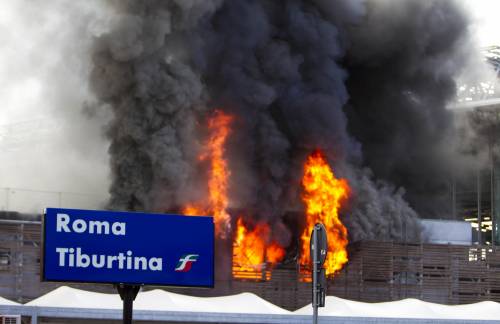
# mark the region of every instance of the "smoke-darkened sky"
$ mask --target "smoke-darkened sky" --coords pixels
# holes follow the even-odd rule
[[[6,136],[0,138],[0,187],[17,187],[39,190],[70,191],[97,194],[106,197],[109,184],[108,140],[102,134],[102,127],[110,119],[105,109],[96,109],[96,100],[88,88],[91,56],[90,49],[94,44],[94,38],[106,32],[108,25],[112,25],[113,15],[104,1],[20,1],[5,1],[0,4],[0,85],[0,97],[2,104],[0,111],[0,132]],[[494,0],[470,0],[465,2],[473,21],[474,34],[480,46],[496,42],[495,31],[497,24],[495,9],[499,4]],[[259,136],[275,138],[277,144],[287,148],[287,143],[275,133],[263,130],[295,127],[299,131],[304,125],[291,124],[262,128]],[[269,46],[266,50],[287,55],[287,46],[278,42]],[[262,100],[270,99],[274,95],[265,88],[256,86],[252,91],[259,93]],[[274,171],[275,181],[280,181],[281,172],[269,160],[262,163]],[[262,114],[259,122],[263,125],[272,123],[268,115]],[[264,22],[256,15],[245,22],[259,24]],[[292,66],[301,58],[290,56],[290,61],[280,62]],[[270,73],[281,68],[271,63],[267,66]],[[294,41],[297,45],[305,35],[300,35]],[[93,201],[97,207],[103,200],[97,198]],[[276,78],[293,78],[293,75],[283,75]],[[34,208],[45,204],[41,202],[33,204]],[[181,74],[186,71],[177,70],[171,73]],[[221,18],[220,23],[233,24]],[[234,93],[240,100],[244,94]],[[197,93],[186,93],[187,98]],[[226,70],[226,76],[235,71]],[[263,35],[250,33],[258,38]],[[282,153],[278,152],[276,157],[280,158]],[[250,101],[256,98],[242,98]],[[269,196],[275,193],[270,189]],[[225,87],[218,87],[223,92]],[[40,200],[47,198],[35,197]],[[304,101],[311,99],[303,97]],[[201,57],[199,64],[203,64]]]
[[[339,176],[347,178],[352,188],[352,196],[345,208],[345,220],[353,239],[399,239],[419,236],[418,217],[450,217],[449,203],[441,198],[447,194],[452,174],[462,172],[454,162],[461,159],[455,136],[452,113],[446,107],[455,100],[457,79],[468,69],[474,69],[471,58],[482,55],[470,32],[471,20],[462,3],[453,0],[424,2],[416,0],[326,1],[221,1],[185,2],[178,0],[166,2],[152,0],[143,2],[126,1],[114,3],[114,20],[108,31],[95,39],[92,54],[91,87],[101,106],[113,115],[105,135],[110,139],[111,189],[110,209],[172,211],[192,200],[207,183],[207,173],[197,161],[207,118],[217,109],[233,116],[236,122],[225,150],[231,175],[229,181],[229,200],[251,218],[263,219],[272,224],[279,223],[284,211],[300,209],[300,189],[301,165],[306,154],[318,148],[324,151]]]

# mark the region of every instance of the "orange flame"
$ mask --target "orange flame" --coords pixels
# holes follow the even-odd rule
[[[274,242],[272,242],[266,249],[266,255],[268,262],[272,263],[276,263],[281,261],[285,255],[285,251],[283,247],[281,247],[278,243]]]
[[[228,190],[228,180],[230,173],[225,155],[225,147],[226,141],[230,133],[230,127],[233,117],[217,109],[214,114],[208,121],[208,127],[210,134],[204,150],[200,156],[200,159],[210,159],[210,167],[208,185],[209,196],[206,208],[199,205],[188,204],[183,210],[184,215],[200,215],[213,214],[215,223],[215,232],[218,237],[225,238],[230,229],[230,217],[227,211],[229,201],[227,192]]]
[[[301,251],[300,264],[307,267],[311,262],[309,249],[310,247],[310,236],[315,224],[319,222],[324,224],[327,232],[328,248],[328,254],[324,265],[327,276],[333,276],[336,272],[341,270],[343,266],[348,260],[347,250],[346,248],[348,243],[347,230],[339,218],[338,213],[342,203],[347,199],[350,191],[349,185],[345,179],[337,179],[329,165],[324,155],[320,150],[316,150],[309,155],[304,166],[304,175],[302,181],[303,192],[302,196],[306,209],[306,226],[301,236]]]
[[[208,182],[208,197],[205,203],[188,204],[183,209],[184,215],[203,215],[212,214],[214,218],[216,235],[221,238],[226,238],[230,228],[230,216],[227,211],[229,201],[228,196],[228,180],[231,174],[225,155],[225,144],[231,131],[230,127],[233,117],[217,110],[214,115],[208,120],[209,138],[202,153],[198,159],[203,160],[209,159],[210,163]],[[270,242],[271,232],[270,227],[264,223],[258,223],[251,231],[246,227],[241,216],[237,222],[237,226],[233,243],[233,274],[234,278],[270,280],[270,273],[266,268],[267,264],[274,264],[280,261],[285,255],[285,250],[276,242]]]
[[[237,221],[236,235],[233,244],[233,275],[235,278],[256,279],[270,279],[270,274],[266,269],[266,261],[270,263],[278,263],[285,255],[285,251],[277,242],[272,242],[268,245],[271,232],[269,226],[265,223],[259,223],[250,231],[245,225],[241,216]]]

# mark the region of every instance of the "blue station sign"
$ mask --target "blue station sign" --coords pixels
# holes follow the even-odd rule
[[[126,212],[47,208],[43,221],[42,281],[141,284],[198,287],[214,287],[214,225],[212,217],[192,217],[188,216]]]

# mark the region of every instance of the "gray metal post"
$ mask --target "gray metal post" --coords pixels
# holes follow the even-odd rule
[[[478,168],[477,173],[477,212],[478,232],[478,244],[481,245],[483,244],[482,239],[482,218],[481,211],[482,213],[481,202],[481,198],[482,200],[481,193],[481,170],[482,169]]]
[[[313,304],[313,324],[317,324],[318,320],[318,293],[319,295],[318,288],[318,270],[319,260],[317,260],[317,256],[316,249],[318,249],[318,238],[316,225],[313,230],[313,247],[314,253],[312,253],[313,263],[312,287],[313,297],[312,306]]]
[[[489,148],[490,176],[490,218],[492,231],[491,236],[491,245],[494,249],[495,245],[496,237],[496,230],[495,225],[496,221],[495,214],[495,206],[494,201],[495,197],[494,178],[494,163],[492,149],[492,144],[490,140],[488,148]]]
[[[454,173],[452,177],[451,188],[451,192],[452,198],[451,196],[452,206],[452,214],[453,220],[457,220],[456,201],[456,182],[455,175]]]

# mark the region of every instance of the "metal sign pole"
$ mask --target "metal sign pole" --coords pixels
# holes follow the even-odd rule
[[[312,252],[313,266],[312,290],[313,294],[313,324],[317,324],[318,320],[318,265],[319,265],[317,252],[318,246],[318,242],[317,227],[315,226],[313,230],[312,241],[313,243],[311,247]]]
[[[120,284],[116,286],[121,298],[123,302],[123,324],[132,324],[133,312],[133,303],[139,291],[140,287],[141,286],[133,285]]]
[[[326,260],[327,252],[328,248],[326,230],[323,224],[317,223],[314,227],[310,241],[310,253],[312,261],[312,290],[313,298],[312,296],[313,316],[313,324],[317,324],[318,320],[318,307],[325,307],[326,281],[326,274],[323,265]]]

